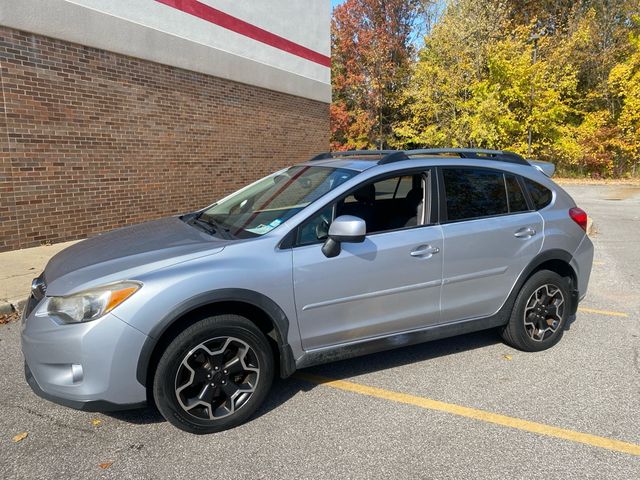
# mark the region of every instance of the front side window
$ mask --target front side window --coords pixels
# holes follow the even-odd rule
[[[425,207],[425,195],[426,177],[422,174],[389,177],[380,181],[365,183],[350,194],[329,205],[302,224],[298,230],[297,245],[308,245],[322,242],[327,238],[329,226],[334,218],[341,215],[353,215],[366,221],[368,234],[407,228],[423,224],[424,216],[428,213],[429,207]]]
[[[443,168],[443,173],[445,188],[447,217],[449,221],[457,221],[505,214],[509,212],[504,177],[502,172],[492,170],[460,167],[462,168]]]
[[[200,214],[200,219],[222,229],[235,238],[248,238],[266,234],[316,200],[356,175],[358,171],[317,166],[295,166],[271,175],[223,199]]]

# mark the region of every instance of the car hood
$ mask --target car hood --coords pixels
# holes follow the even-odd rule
[[[138,275],[203,256],[220,252],[229,241],[205,233],[185,223],[176,216],[162,219],[111,231],[77,243],[55,255],[46,266],[44,276],[47,283],[47,295],[66,295],[77,291],[112,282],[134,278]]]

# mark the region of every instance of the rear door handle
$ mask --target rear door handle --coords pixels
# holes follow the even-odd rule
[[[530,227],[524,227],[514,232],[514,236],[518,238],[529,238],[535,235],[536,234],[536,230],[534,228]]]
[[[430,257],[434,254],[439,253],[440,249],[438,247],[434,247],[430,245],[424,245],[418,247],[414,250],[409,253],[413,257],[419,257],[426,258]]]

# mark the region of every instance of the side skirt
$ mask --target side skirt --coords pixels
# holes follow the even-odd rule
[[[346,359],[412,345],[502,326],[507,323],[508,317],[503,314],[502,310],[497,314],[490,317],[472,319],[431,326],[423,329],[400,333],[385,337],[361,341],[353,343],[327,347],[308,351],[296,361],[296,368],[304,368],[312,366]]]

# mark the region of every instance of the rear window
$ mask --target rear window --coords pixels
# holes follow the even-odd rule
[[[445,186],[447,217],[449,221],[456,221],[505,214],[509,212],[504,177],[502,172],[485,169],[465,168],[443,168],[443,174]]]
[[[547,188],[527,178],[524,178],[525,185],[530,196],[537,211],[549,205],[552,199],[552,192]]]

